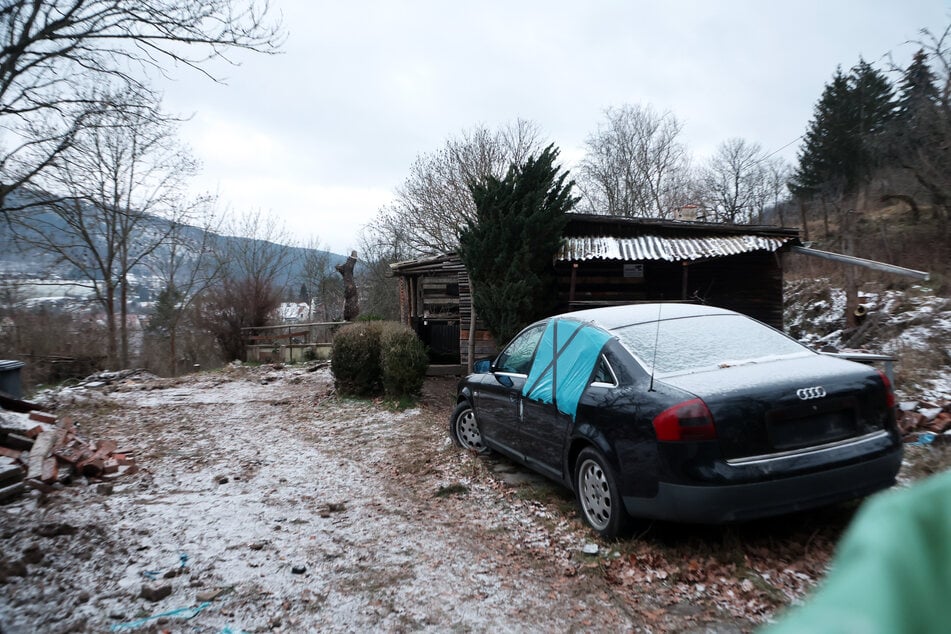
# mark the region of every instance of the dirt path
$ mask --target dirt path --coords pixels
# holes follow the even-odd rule
[[[0,629],[4,632],[102,631],[138,624],[142,630],[214,632],[383,630],[388,631],[621,631],[639,629],[640,619],[597,573],[598,562],[585,564],[575,556],[587,537],[582,527],[539,504],[508,496],[500,479],[485,477],[493,463],[463,453],[450,446],[444,429],[449,400],[394,414],[374,404],[331,398],[329,371],[239,369],[176,381],[158,380],[128,384],[107,395],[67,406],[91,437],[111,437],[136,450],[141,472],[107,485],[78,486],[46,496],[30,496],[0,509],[2,548],[6,562],[27,548],[39,561],[28,565],[25,576],[8,575],[0,600]],[[140,597],[143,586],[170,587],[169,595],[154,602]],[[206,605],[200,612],[182,611],[156,619],[151,616]]]

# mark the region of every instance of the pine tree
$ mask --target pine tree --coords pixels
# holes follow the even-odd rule
[[[831,82],[827,84],[817,104],[799,156],[799,165],[790,186],[795,195],[809,197],[823,190],[833,189],[844,194],[854,193],[868,178],[881,161],[883,154],[881,138],[894,112],[893,91],[886,77],[862,59],[847,76],[838,68]]]
[[[940,96],[936,84],[936,79],[928,63],[928,57],[924,50],[919,50],[904,73],[899,87],[895,116],[891,126],[888,141],[890,154],[898,165],[907,166],[912,164],[920,151],[930,152],[929,146],[942,143],[939,127]]]
[[[559,151],[551,144],[536,158],[531,156],[521,165],[512,164],[502,180],[489,175],[469,184],[476,208],[476,218],[468,222],[459,234],[459,254],[468,271],[472,283],[474,308],[499,343],[508,342],[523,326],[551,312],[555,298],[553,258],[560,245],[567,220],[565,215],[579,200],[571,195],[573,184],[555,163]]]
[[[924,115],[937,107],[940,98],[936,85],[936,79],[928,63],[928,57],[924,49],[919,49],[914,56],[911,63],[904,73],[898,91],[898,97],[896,105],[896,120],[906,127],[912,127],[921,121]]]

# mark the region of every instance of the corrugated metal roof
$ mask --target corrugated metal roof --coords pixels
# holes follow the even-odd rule
[[[606,237],[567,237],[556,258],[560,261],[575,261],[595,259],[681,261],[732,255],[761,250],[775,251],[794,238],[782,238],[751,235],[738,235],[708,236],[695,238],[667,237],[646,235],[630,238]]]

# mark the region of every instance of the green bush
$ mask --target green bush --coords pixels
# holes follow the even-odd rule
[[[409,327],[393,322],[387,322],[382,333],[380,358],[382,373],[382,381],[385,394],[388,398],[398,399],[407,396],[415,396],[420,394],[428,365],[428,356],[426,347]]]
[[[398,323],[373,321],[350,324],[339,329],[334,337],[331,365],[337,391],[343,395],[368,396],[384,394],[389,398],[400,399],[407,396],[414,396],[420,393],[428,364],[426,347],[411,329]]]
[[[335,380],[335,386],[338,392],[345,395],[368,396],[379,394],[382,390],[382,371],[380,361],[380,340],[383,327],[381,322],[361,322],[347,325],[339,329],[334,336],[331,360],[331,367]]]

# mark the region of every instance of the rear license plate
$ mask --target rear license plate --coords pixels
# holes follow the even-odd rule
[[[778,420],[773,420],[769,425],[771,443],[776,450],[788,450],[833,442],[853,436],[856,432],[855,417],[849,409],[829,412],[813,414],[807,417]]]

